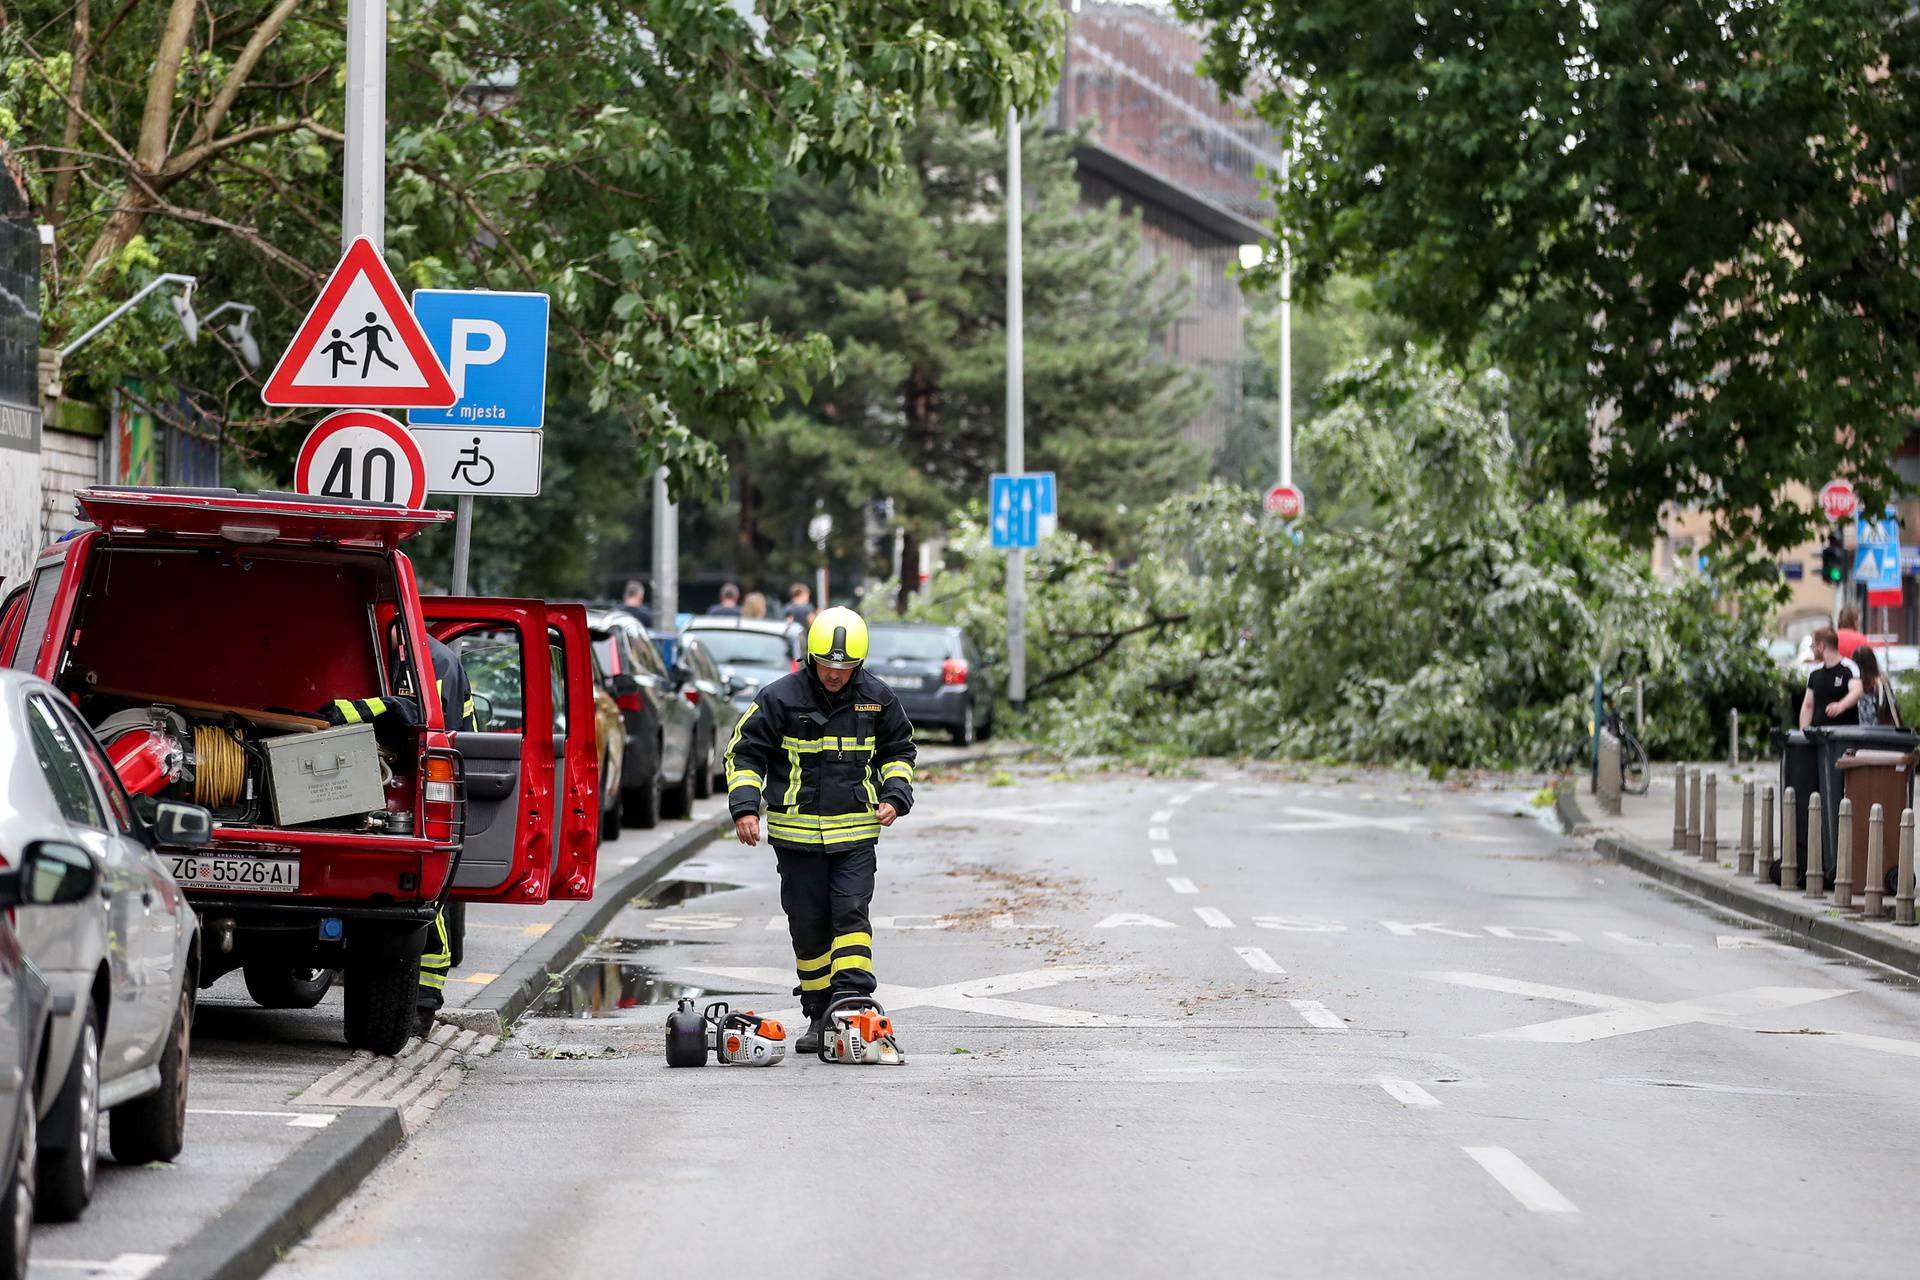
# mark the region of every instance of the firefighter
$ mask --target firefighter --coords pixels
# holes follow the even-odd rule
[[[447,919],[449,903],[443,901],[428,932],[420,964],[416,1014],[416,1032],[423,1038],[430,1033],[437,1012],[443,1005],[445,984],[453,963],[452,946]],[[445,727],[455,731],[478,731],[470,682],[458,657],[446,644],[429,635],[427,643],[435,674],[435,686],[441,703]]]
[[[794,1047],[799,1054],[819,1051],[825,1009],[835,998],[876,989],[869,912],[874,886],[879,831],[911,810],[915,750],[911,724],[888,685],[863,668],[868,651],[868,627],[854,610],[834,606],[817,614],[810,625],[805,666],[764,686],[736,725],[725,757],[729,804],[739,841],[752,847],[760,841],[765,804],[765,835],[775,851],[796,963],[799,996],[809,1025]]]

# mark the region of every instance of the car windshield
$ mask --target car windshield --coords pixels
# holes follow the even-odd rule
[[[941,661],[952,655],[953,641],[947,633],[938,631],[875,628],[870,631],[869,660],[901,659],[915,661]]]
[[[754,631],[704,630],[698,632],[701,642],[716,662],[785,668],[790,661],[787,645],[783,637],[775,633]]]

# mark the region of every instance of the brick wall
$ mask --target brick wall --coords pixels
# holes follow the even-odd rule
[[[99,478],[101,441],[91,436],[73,434],[47,427],[42,432],[41,469],[43,542],[49,542],[75,526],[73,495],[75,490],[95,484]]]

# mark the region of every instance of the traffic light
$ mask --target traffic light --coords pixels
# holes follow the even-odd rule
[[[1821,576],[1826,583],[1837,585],[1845,580],[1847,567],[1845,547],[1842,535],[1837,529],[1830,532],[1826,543],[1821,552]]]

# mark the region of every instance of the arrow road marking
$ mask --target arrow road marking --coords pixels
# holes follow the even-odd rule
[[[918,827],[983,819],[1051,825],[1062,825],[1077,821],[1077,817],[1044,812],[1051,809],[1074,809],[1085,808],[1089,802],[1081,801],[1063,801],[1016,807],[1005,807],[983,810],[945,810],[935,815],[929,815],[918,822]]]
[[[1166,1020],[1109,1014],[997,998],[1003,993],[1038,990],[1077,980],[1112,976],[1126,971],[1116,966],[1059,966],[975,979],[934,987],[918,988],[881,983],[874,996],[890,1013],[905,1009],[927,1007],[983,1014],[1062,1027],[1132,1027],[1177,1025]],[[769,968],[689,966],[687,971],[785,989],[794,979],[791,970]]]
[[[1664,1002],[1640,1000],[1469,972],[1434,972],[1421,976],[1471,988],[1559,1001],[1601,1010],[1597,1013],[1570,1017],[1484,1034],[1480,1037],[1541,1043],[1578,1043],[1691,1023],[1737,1026],[1749,1019],[1850,994],[1847,989],[1778,987],[1758,987],[1701,999]],[[1849,1042],[1882,1038],[1845,1036]],[[1920,1044],[1911,1049],[1920,1054]]]
[[[1481,843],[1514,843],[1513,837],[1481,834],[1454,829],[1433,829],[1431,818],[1425,815],[1398,817],[1372,817],[1306,807],[1289,806],[1283,811],[1305,821],[1260,824],[1258,829],[1281,832],[1309,832],[1366,829],[1375,829],[1407,835],[1427,830],[1450,839]]]

